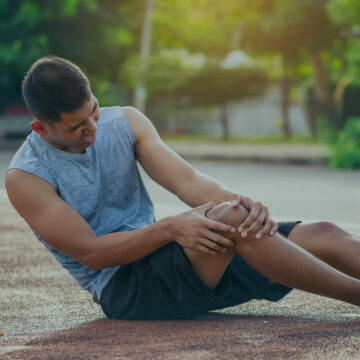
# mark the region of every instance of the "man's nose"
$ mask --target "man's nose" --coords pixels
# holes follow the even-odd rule
[[[86,131],[88,134],[92,134],[96,131],[97,127],[96,121],[93,119],[89,119],[87,129],[86,127]]]

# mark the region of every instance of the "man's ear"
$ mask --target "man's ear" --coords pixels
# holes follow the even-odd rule
[[[39,120],[35,118],[33,118],[33,120],[31,122],[31,128],[37,133],[42,136],[48,135],[47,134],[47,130],[45,124]]]

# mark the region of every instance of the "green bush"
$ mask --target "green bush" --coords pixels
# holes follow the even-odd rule
[[[350,118],[347,122],[343,130],[339,132],[337,136],[332,143],[332,156],[330,162],[330,166],[334,168],[360,168],[360,118]]]

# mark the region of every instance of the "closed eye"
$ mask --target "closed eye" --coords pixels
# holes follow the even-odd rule
[[[72,131],[75,131],[80,128],[80,127],[82,124],[83,123],[80,124],[75,126],[69,129]]]
[[[84,124],[88,120],[85,120],[83,121],[78,124],[73,126],[74,127],[69,128],[69,131],[75,131],[80,128],[80,126]],[[99,111],[98,104],[97,100],[92,110],[92,115],[97,111]],[[95,119],[95,121],[97,121],[99,117],[98,115]]]

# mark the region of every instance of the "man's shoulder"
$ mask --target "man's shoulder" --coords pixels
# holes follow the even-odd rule
[[[26,174],[30,174],[45,181],[50,184],[53,188],[57,188],[57,183],[52,168],[51,160],[46,159],[45,152],[46,146],[41,142],[36,141],[32,135],[29,135],[28,137],[22,145],[17,151],[13,157],[6,171],[6,175],[11,174],[11,177],[31,179],[33,177],[26,176]]]
[[[35,193],[34,189],[40,189],[44,191],[54,192],[55,190],[53,186],[48,181],[25,170],[14,168],[8,171],[5,176],[5,185],[9,198],[20,191],[25,191],[29,190],[31,193]]]
[[[109,134],[112,134],[114,139],[118,140],[119,134],[123,135],[130,140],[130,142],[133,146],[136,142],[135,135],[136,126],[134,126],[134,110],[137,110],[129,106],[113,106],[109,107],[100,107],[100,118],[98,122],[98,138],[105,139],[108,144],[112,140],[109,138]]]
[[[145,114],[144,114],[136,108],[131,106],[124,106],[120,108],[126,121],[129,124],[137,144],[140,139],[147,137],[151,137],[152,132],[156,130],[155,129],[150,121]]]
[[[15,184],[19,183],[20,185],[23,181],[24,184],[29,183],[36,181],[37,177],[32,174],[28,171],[17,168],[12,168],[7,171],[5,175],[5,179],[6,183],[10,182]]]
[[[12,158],[9,165],[8,170],[14,167],[17,167],[30,162],[34,162],[41,161],[38,155],[42,152],[35,150],[42,144],[34,144],[33,134],[30,134],[15,153]]]
[[[113,105],[115,106],[104,107],[100,107],[100,118],[101,122],[103,122],[110,121],[123,116],[122,107],[121,107],[117,105]]]
[[[104,128],[106,132],[111,131],[116,131],[120,128],[126,127],[129,122],[127,117],[125,114],[126,112],[125,107],[117,106],[113,106],[109,107],[100,107],[100,118],[98,122],[98,128]]]
[[[133,119],[139,117],[140,112],[135,108],[131,106],[125,106],[113,105],[115,106],[104,107],[100,107],[100,118],[102,123],[112,121],[112,120],[121,118],[128,121]]]

